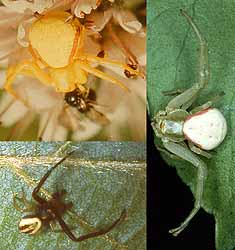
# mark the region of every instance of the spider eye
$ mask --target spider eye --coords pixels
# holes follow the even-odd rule
[[[42,221],[37,217],[26,217],[22,218],[19,224],[19,228],[20,232],[32,235],[38,232],[42,225]]]

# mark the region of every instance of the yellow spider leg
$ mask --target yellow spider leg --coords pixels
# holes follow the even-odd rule
[[[5,83],[4,84],[4,89],[12,95],[17,99],[21,99],[19,97],[12,88],[12,85],[17,75],[21,73],[27,75],[33,76],[44,84],[47,85],[51,85],[51,78],[36,64],[30,61],[24,61],[19,64],[18,65],[9,67],[7,73],[7,78]]]
[[[82,69],[100,78],[111,82],[118,85],[122,88],[127,91],[130,91],[122,82],[112,77],[112,76],[97,69],[92,67],[88,64],[83,62],[84,61],[77,60],[76,62],[80,67]]]
[[[117,66],[118,67],[128,71],[132,74],[139,76],[143,78],[145,78],[145,74],[142,72],[138,72],[140,71],[135,70],[126,64],[122,63],[119,62],[119,61],[107,59],[108,58],[103,58],[87,54],[84,54],[84,60],[87,60],[91,62],[99,62],[100,64],[109,65]],[[83,56],[82,56],[78,58],[81,59],[83,59]]]

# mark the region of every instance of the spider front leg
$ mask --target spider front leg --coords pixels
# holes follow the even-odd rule
[[[139,76],[143,78],[145,78],[145,74],[134,69],[127,65],[128,64],[120,63],[119,61],[107,59],[108,58],[102,58],[100,57],[87,54],[85,54],[84,59],[91,62],[97,62],[104,65],[108,65],[115,66],[127,71],[131,74],[135,76]]]
[[[4,89],[9,93],[15,97],[15,98],[20,100],[25,103],[18,95],[12,88],[12,85],[18,74],[22,74],[32,76],[40,81],[44,84],[47,85],[51,85],[51,79],[38,65],[31,61],[25,61],[21,62],[15,66],[8,67],[6,81],[4,84]]]
[[[103,235],[109,232],[110,231],[126,217],[126,209],[124,209],[121,214],[119,218],[112,223],[109,227],[98,230],[94,232],[89,233],[85,235],[79,236],[81,237],[76,237],[72,232],[71,230],[61,217],[57,214],[56,213],[56,218],[58,221],[60,225],[63,230],[68,236],[70,239],[76,242],[80,242],[88,239],[91,238]]]
[[[206,86],[209,81],[209,75],[210,77],[209,69],[208,52],[208,48],[207,43],[205,39],[202,35],[199,29],[192,19],[185,11],[181,10],[181,14],[186,17],[187,20],[194,31],[195,34],[198,39],[200,47],[199,58],[199,67],[198,82],[193,85],[190,89],[188,89],[170,101],[167,106],[167,109],[171,110],[172,109],[180,108],[186,109],[190,107],[197,97],[201,89],[202,89]]]
[[[194,166],[197,168],[197,182],[195,198],[195,202],[193,210],[191,211],[189,215],[183,222],[179,227],[170,230],[169,232],[176,236],[182,231],[186,228],[189,223],[196,214],[200,208],[202,203],[202,199],[204,183],[206,177],[207,169],[206,164],[198,157],[186,147],[183,146],[176,143],[165,140],[165,142],[163,139],[163,144],[166,149],[170,152],[176,155],[189,162]]]
[[[106,80],[118,85],[123,89],[127,91],[130,91],[123,83],[110,75],[99,70],[95,68],[94,68],[85,62],[81,60],[77,60],[76,63],[79,67],[85,71],[94,75],[104,80]]]
[[[63,162],[72,154],[76,151],[72,151],[69,153],[58,162],[46,172],[46,173],[42,178],[38,184],[34,189],[32,193],[32,197],[38,202],[40,203],[44,203],[46,201],[43,198],[38,195],[39,192],[42,186],[50,175],[55,168],[56,168]]]

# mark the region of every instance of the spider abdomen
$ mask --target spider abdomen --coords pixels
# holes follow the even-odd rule
[[[211,150],[217,147],[224,139],[227,132],[227,126],[225,118],[219,110],[215,108],[211,108],[201,111],[189,116],[184,123],[183,130],[185,137],[201,148],[207,150]]]

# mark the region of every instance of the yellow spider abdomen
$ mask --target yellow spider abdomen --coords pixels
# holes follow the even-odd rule
[[[66,12],[53,12],[49,14],[42,17],[38,20],[33,23],[29,32],[29,39],[31,47],[35,55],[44,63],[53,68],[60,68],[64,67],[68,65],[75,52],[78,45],[78,38],[80,29],[77,22],[69,22],[65,21],[70,17],[70,14]]]

